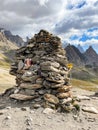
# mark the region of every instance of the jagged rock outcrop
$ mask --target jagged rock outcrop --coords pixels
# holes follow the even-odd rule
[[[89,46],[89,47],[84,54],[87,59],[86,64],[93,65],[94,66],[98,66],[98,55],[95,50],[94,50],[92,46]]]
[[[86,58],[84,55],[84,54],[81,53],[78,48],[73,45],[70,45],[70,44],[65,48],[66,52],[66,56],[68,57],[68,60],[76,65],[79,65],[80,66],[85,64],[87,59]]]
[[[72,96],[71,91],[70,78],[69,80],[68,75],[70,70],[67,66],[68,63],[67,58],[65,55],[65,51],[62,47],[61,41],[59,37],[55,36],[44,30],[41,30],[38,34],[34,34],[36,35],[29,41],[28,46],[22,47],[16,51],[16,59],[15,63],[13,63],[11,67],[10,74],[15,75],[16,77],[16,82],[17,86],[13,92],[9,94],[9,98],[24,101],[31,100],[32,102],[33,107],[39,106],[43,107],[47,107],[55,109],[59,109],[59,111],[69,111],[76,108],[76,104]]]

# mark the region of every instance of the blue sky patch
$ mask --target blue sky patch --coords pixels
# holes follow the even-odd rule
[[[78,40],[79,39],[79,41],[85,42],[85,41],[94,39],[98,40],[98,36],[89,36],[85,34],[84,34],[79,38],[79,36],[75,35],[71,36],[69,39],[73,41],[74,40]]]
[[[94,39],[98,40],[98,36],[88,36],[84,34],[83,34],[81,38],[78,40],[84,42],[88,40]]]
[[[81,4],[80,2],[76,7],[77,8],[82,8],[86,3],[84,0]]]
[[[88,32],[92,32],[96,30],[98,30],[98,28],[91,28],[86,31]]]
[[[71,10],[72,9],[77,9],[75,8],[79,9],[83,7],[85,4],[86,6],[86,1],[82,1],[84,2],[79,3],[76,5],[69,4],[67,8]]]
[[[84,42],[88,40],[89,39],[90,41],[91,38],[84,34],[83,34],[81,38],[78,40]]]
[[[76,36],[78,35],[74,35],[70,37],[70,40],[76,40],[80,37]]]

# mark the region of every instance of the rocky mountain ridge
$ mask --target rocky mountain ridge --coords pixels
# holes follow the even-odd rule
[[[83,53],[81,53],[79,49],[78,48],[78,47],[73,46],[75,45],[70,45],[70,44],[65,48],[69,62],[75,63],[74,64],[79,66],[83,65],[87,65],[98,66],[98,55],[95,50],[94,50],[92,46],[88,46],[90,47]]]
[[[6,39],[12,42],[18,46],[19,47],[24,45],[25,43],[22,38],[18,35],[13,35],[10,31],[3,28],[0,28],[0,32],[6,37]]]
[[[87,63],[90,64],[94,64],[92,65],[97,66],[98,64],[98,55],[95,50],[94,50],[92,46],[89,46],[89,47],[84,54],[85,56],[86,58],[87,56]]]
[[[5,52],[9,50],[13,50],[18,48],[17,45],[12,42],[6,38],[6,37],[1,31],[0,34],[0,50],[1,54],[3,52]]]

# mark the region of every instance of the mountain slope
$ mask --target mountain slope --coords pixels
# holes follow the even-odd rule
[[[80,44],[79,43],[77,47],[81,53],[84,53],[84,50]]]
[[[11,50],[19,48],[16,46],[18,45],[16,45],[7,39],[3,33],[1,31],[0,33],[0,52],[3,52],[4,50],[4,52],[8,50]]]
[[[0,28],[0,33],[1,31],[3,35],[4,34],[7,39],[8,40],[12,42],[18,46],[19,46],[19,47],[24,45],[24,42],[22,38],[18,35],[14,35],[8,30],[3,29],[5,28]]]
[[[89,47],[84,54],[87,58],[86,64],[89,64],[94,66],[98,66],[98,55],[95,50],[94,50],[92,46],[89,46]]]
[[[66,54],[69,61],[70,62],[74,63],[76,65],[84,65],[86,60],[86,57],[80,52],[78,48],[73,45],[69,45],[64,49],[66,50]]]
[[[90,80],[94,78],[97,78],[98,76],[98,69],[97,64],[98,66],[97,62],[98,64],[98,56],[96,52],[94,51],[92,47],[89,47],[86,51],[85,53],[81,53],[78,48],[73,45],[69,45],[64,49],[66,50],[66,54],[69,62],[73,63],[74,65],[74,66],[71,72],[72,77],[78,79],[86,80]]]

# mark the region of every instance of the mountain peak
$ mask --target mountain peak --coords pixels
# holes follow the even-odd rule
[[[73,45],[70,45],[70,44],[65,48],[67,56],[69,61],[72,62],[77,65],[81,65],[85,63],[85,56],[80,52],[78,48]]]
[[[88,49],[87,49],[85,53],[89,55],[97,55],[96,51],[95,51],[91,45],[90,45]]]
[[[88,63],[91,64],[96,64],[94,63],[98,64],[98,55],[95,50],[94,50],[92,46],[88,46],[90,47],[85,51],[87,52],[84,53],[88,60]]]

